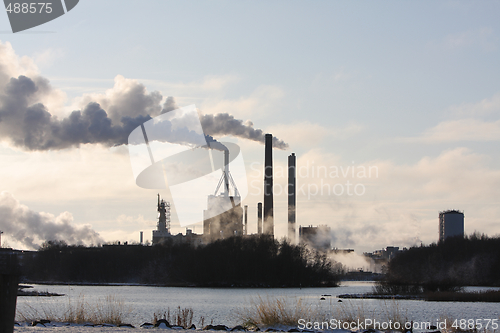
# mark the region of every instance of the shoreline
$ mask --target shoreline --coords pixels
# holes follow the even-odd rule
[[[335,296],[340,299],[383,299],[406,300],[420,300],[428,302],[464,302],[477,303],[481,302],[492,303],[500,303],[500,290],[487,290],[482,292],[465,292],[461,291],[451,292],[432,292],[414,295],[403,295],[397,294],[393,295],[383,294],[372,294],[368,293],[364,294],[344,294]]]
[[[179,283],[167,284],[155,284],[133,283],[108,283],[86,282],[64,282],[58,281],[52,282],[42,281],[44,282],[36,281],[23,281],[22,285],[58,285],[69,286],[73,285],[78,286],[131,286],[154,287],[163,287],[196,288],[227,289],[267,289],[274,288],[278,289],[309,288],[336,288],[340,286],[341,281],[336,285],[325,285],[303,286],[276,286],[251,284],[223,284],[217,283],[200,285]]]

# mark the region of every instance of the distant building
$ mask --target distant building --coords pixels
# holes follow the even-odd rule
[[[376,250],[370,253],[364,252],[364,256],[371,259],[370,266],[370,270],[378,272],[383,272],[387,269],[387,264],[400,253],[407,250],[407,248],[403,248],[402,250],[398,247],[392,246],[388,246],[385,248],[380,250]]]
[[[439,213],[439,242],[443,241],[449,237],[458,237],[456,236],[463,237],[464,235],[464,213],[457,210],[446,210],[448,211],[443,211]]]
[[[320,251],[327,252],[331,250],[331,228],[325,225],[321,225],[316,227],[311,226],[305,227],[299,226],[299,244],[308,244],[312,247]]]

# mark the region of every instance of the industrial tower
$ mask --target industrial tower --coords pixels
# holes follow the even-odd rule
[[[152,244],[156,244],[161,243],[166,239],[171,237],[170,228],[170,223],[171,219],[170,212],[170,203],[165,201],[162,198],[160,201],[160,196],[158,193],[158,203],[157,207],[158,213],[158,217],[157,230],[153,230]]]

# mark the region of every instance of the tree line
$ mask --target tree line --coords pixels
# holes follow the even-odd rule
[[[331,261],[326,255],[301,245],[293,245],[284,240],[280,242],[268,236],[236,237],[230,238],[195,247],[188,244],[174,244],[170,242],[160,245],[151,246],[133,245],[106,245],[95,247],[71,246],[59,241],[51,241],[44,243],[40,250],[24,258],[22,264],[22,278],[27,282],[64,283],[132,283],[177,286],[238,287],[285,287],[334,286],[338,284],[342,270],[342,266]]]
[[[451,237],[437,244],[435,243],[428,246],[413,247],[406,251],[400,253],[389,262],[384,280],[377,287],[379,292],[386,293],[418,293],[430,291],[451,291],[459,289],[463,286],[500,286],[500,237],[490,237],[476,233],[469,236],[461,237]]]

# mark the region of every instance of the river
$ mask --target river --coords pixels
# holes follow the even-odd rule
[[[127,314],[127,322],[136,325],[153,320],[154,313],[162,313],[168,310],[172,313],[179,307],[193,309],[195,325],[200,326],[202,319],[204,324],[223,324],[231,326],[243,323],[237,313],[245,313],[259,297],[265,300],[280,297],[293,306],[299,299],[310,305],[319,313],[324,314],[323,319],[345,318],[349,313],[366,318],[377,320],[387,320],[397,312],[402,317],[415,322],[428,321],[434,323],[439,320],[449,319],[482,320],[495,319],[500,322],[500,306],[496,303],[429,302],[417,300],[405,300],[345,299],[340,302],[335,296],[348,293],[366,293],[372,290],[373,282],[343,282],[339,288],[310,288],[228,289],[138,286],[101,286],[33,285],[34,290],[65,294],[60,297],[18,297],[17,310],[17,319],[21,320],[23,314],[28,316],[36,314],[40,317],[53,315],[59,316],[67,310],[70,303],[74,309],[79,302],[91,307],[105,303],[104,297],[111,296],[122,302]],[[470,287],[470,289],[479,290],[487,288]],[[331,295],[322,300],[322,295]]]

